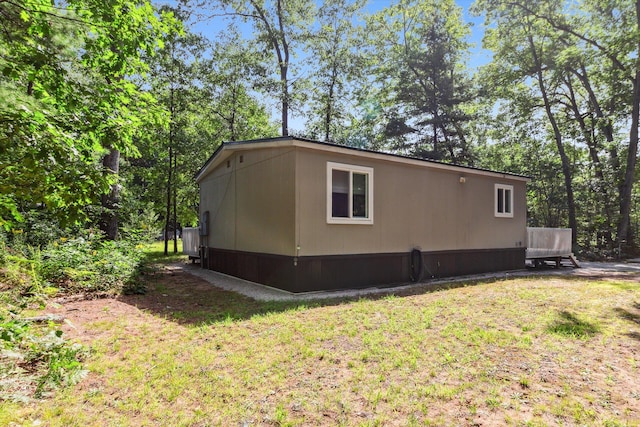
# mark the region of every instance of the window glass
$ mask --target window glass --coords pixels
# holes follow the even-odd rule
[[[509,185],[499,184],[495,184],[495,216],[502,217],[513,218],[513,186]]]
[[[332,170],[332,216],[335,217],[345,218],[349,217],[349,171],[335,170]]]
[[[327,162],[327,224],[373,224],[373,168],[364,166]]]
[[[505,189],[505,193],[504,198],[505,199],[504,204],[505,207],[504,212],[507,213],[511,213],[511,190],[509,189]]]
[[[354,172],[352,175],[353,186],[353,190],[352,211],[353,217],[366,218],[368,217],[367,210],[367,175]]]

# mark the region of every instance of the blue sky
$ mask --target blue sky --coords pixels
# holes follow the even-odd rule
[[[470,53],[468,65],[472,71],[478,67],[490,61],[491,57],[490,53],[482,48],[482,39],[484,32],[484,18],[473,16],[469,13],[469,9],[473,2],[472,0],[456,0],[457,4],[463,8],[463,19],[472,24],[471,29],[470,41],[473,46]],[[218,32],[224,28],[225,23],[222,21],[217,22],[209,21],[196,23],[192,27],[192,31],[201,33],[211,40],[215,40]],[[369,0],[367,10],[372,13],[380,10],[393,3],[389,0]],[[290,113],[290,129],[293,131],[300,131],[304,129],[304,121],[300,118]],[[265,99],[264,101],[269,108],[273,108],[272,116],[275,121],[279,120],[280,115],[276,108],[278,104],[277,100],[269,100]],[[175,0],[167,0],[168,3],[174,3]],[[251,31],[249,25],[247,25],[247,31]]]
[[[488,62],[491,58],[490,53],[487,51],[482,49],[482,40],[484,33],[484,18],[474,16],[469,13],[469,9],[474,2],[473,0],[456,0],[456,2],[463,10],[463,17],[465,21],[472,24],[470,40],[474,45],[469,60],[469,66],[475,68]],[[392,1],[388,0],[369,0],[369,5],[367,9],[372,12],[378,11],[392,4]]]
[[[472,24],[471,31],[470,41],[475,45],[471,52],[471,56],[469,60],[469,65],[474,68],[489,61],[490,57],[489,53],[481,48],[484,29],[483,17],[477,17],[473,16],[469,13],[469,9],[474,2],[471,0],[456,0],[457,4],[462,7],[465,21]],[[212,21],[196,23],[192,29],[214,40],[218,31],[222,30],[222,25]],[[369,0],[367,10],[373,13],[382,9],[390,5],[393,2],[389,0]],[[168,0],[167,3],[175,3],[175,0]]]

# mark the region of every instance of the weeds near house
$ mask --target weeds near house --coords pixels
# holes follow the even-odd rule
[[[41,325],[35,324],[26,316],[36,308],[44,307],[49,287],[42,284],[30,262],[14,262],[20,259],[5,255],[5,262],[0,265],[0,282],[3,286],[0,290],[0,401],[15,401],[24,402],[33,397],[40,398],[49,395],[51,391],[61,387],[76,384],[86,373],[81,364],[86,354],[86,349],[78,344],[71,344],[62,337],[62,331],[52,321]]]
[[[94,293],[98,292],[113,293],[119,293],[136,280],[140,269],[143,256],[143,245],[126,240],[118,241],[104,241],[99,235],[89,234],[86,236],[69,239],[61,238],[51,243],[43,250],[39,269],[39,273],[43,279],[67,293]]]
[[[98,235],[87,232],[83,237],[67,238],[59,235],[42,247],[30,246],[21,230],[15,230],[11,237],[12,247],[8,246],[4,235],[0,235],[0,401],[25,401],[48,396],[58,388],[75,384],[85,376],[87,371],[82,365],[88,354],[87,347],[64,339],[61,327],[53,322],[34,323],[26,318],[49,304],[51,298],[59,295],[82,294],[89,297],[144,292],[144,284],[139,279],[145,270],[143,246],[138,243],[125,240],[114,242],[104,241]],[[44,232],[36,235],[38,242],[45,242]]]

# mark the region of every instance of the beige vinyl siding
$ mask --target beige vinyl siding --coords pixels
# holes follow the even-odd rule
[[[296,176],[298,199],[297,207],[299,226],[297,242],[300,256],[315,255],[409,252],[414,246],[426,251],[523,247],[526,239],[525,184],[523,180],[492,176],[471,170],[452,171],[441,168],[395,162],[297,147],[297,161]],[[327,161],[373,168],[373,224],[327,224]],[[496,183],[514,186],[514,218],[495,218],[494,187]],[[464,183],[460,183],[460,177],[464,177]]]
[[[205,246],[217,247],[223,249],[234,249],[235,245],[236,216],[235,209],[236,204],[235,197],[235,165],[232,158],[229,158],[230,165],[227,169],[226,162],[215,169],[200,182],[200,220],[202,221],[204,211],[209,211],[208,236],[203,236],[200,243]]]
[[[282,148],[269,148],[235,152],[229,158],[222,162],[209,174],[200,181],[201,189],[201,212],[208,210],[210,214],[210,231],[208,239],[208,247],[241,251],[289,255],[295,255],[295,154],[292,146]],[[226,168],[229,160],[230,167]]]

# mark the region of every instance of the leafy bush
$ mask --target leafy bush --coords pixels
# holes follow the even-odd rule
[[[53,390],[57,388],[76,384],[86,376],[87,371],[83,369],[82,362],[85,358],[88,352],[84,347],[77,343],[70,344],[62,338],[62,331],[58,330],[51,330],[47,334],[37,338],[30,337],[29,350],[27,354],[27,361],[33,364],[42,363],[46,368],[45,374],[38,379],[35,393],[35,397],[40,398],[49,390]]]
[[[0,294],[0,400],[25,401],[32,397],[42,397],[49,391],[61,386],[73,384],[81,379],[84,374],[81,363],[86,351],[82,346],[70,343],[62,338],[62,331],[56,328],[53,323],[43,326],[34,324],[21,318],[24,309],[44,306],[47,287],[43,287],[33,270],[31,260],[22,259],[15,255],[8,255],[0,265],[0,280],[3,284]]]
[[[49,244],[42,253],[42,259],[39,273],[44,280],[69,293],[85,292],[99,292],[116,293],[121,292],[126,285],[135,280],[140,268],[142,257],[142,246],[125,240],[119,241],[105,241],[95,234],[87,237],[80,237],[72,239],[61,238]]]
[[[72,385],[80,381],[86,374],[81,363],[87,354],[87,350],[79,344],[75,343],[71,344],[62,337],[63,333],[52,325],[37,327],[23,320],[8,320],[0,314],[0,400],[26,401],[32,396],[38,398],[43,397],[50,391],[60,387]]]
[[[80,237],[71,238],[59,237],[45,245],[43,249],[38,246],[32,246],[21,230],[14,230],[9,233],[0,233],[0,400],[25,401],[32,397],[44,397],[56,388],[76,384],[86,373],[81,364],[88,351],[79,344],[71,343],[63,338],[62,331],[52,323],[45,325],[35,324],[20,318],[26,308],[43,308],[48,298],[59,291],[67,293],[114,293],[126,290],[137,293],[144,291],[135,281],[141,268],[142,246],[126,240],[113,242],[102,240],[101,235],[89,232]],[[45,237],[46,233],[43,229],[41,237]]]

